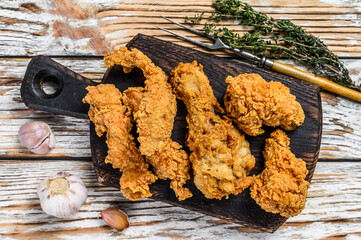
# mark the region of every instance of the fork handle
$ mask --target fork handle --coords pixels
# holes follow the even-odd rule
[[[321,77],[316,76],[312,74],[293,67],[289,65],[281,63],[277,61],[273,61],[273,65],[272,65],[271,69],[277,72],[309,82],[317,85],[321,88],[328,91],[338,94],[357,101],[361,102],[361,92],[356,91],[343,86]]]

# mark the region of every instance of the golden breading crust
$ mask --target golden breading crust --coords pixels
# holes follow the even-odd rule
[[[266,141],[265,148],[263,152],[265,160],[265,169],[261,174],[255,177],[255,181],[251,187],[251,196],[266,212],[277,213],[285,217],[298,215],[303,209],[305,205],[307,193],[307,189],[309,186],[309,182],[305,180],[308,171],[306,167],[306,163],[301,159],[296,157],[290,150],[289,143],[290,145],[289,139],[283,131],[278,129],[279,130],[274,131]]]
[[[144,88],[142,87],[128,87],[123,93],[123,95],[122,100],[128,111],[125,113],[131,117],[132,121],[135,121],[134,116],[135,113],[139,111],[139,106],[144,94]]]
[[[134,88],[127,93],[125,104],[129,104],[128,108],[134,110],[133,117],[137,124],[137,130],[139,134],[138,140],[140,144],[139,148],[141,153],[146,156],[146,161],[152,165],[157,176],[162,179],[171,179],[171,186],[179,200],[183,200],[192,196],[191,191],[183,186],[190,177],[189,172],[190,164],[188,156],[184,150],[181,150],[181,145],[171,140],[174,120],[177,110],[176,99],[173,93],[167,77],[161,68],[157,67],[149,58],[140,51],[136,49],[128,50],[125,46],[117,50],[105,55],[105,65],[108,69],[114,65],[118,65],[122,66],[125,73],[131,72],[133,68],[138,68],[142,70],[145,78],[145,83],[144,92],[140,89]],[[137,99],[132,100],[133,97]],[[139,106],[134,105],[139,104]]]
[[[184,101],[188,111],[187,121],[189,130],[186,143],[191,152],[190,159],[192,163],[194,172],[194,181],[197,188],[204,194],[206,198],[213,198],[220,199],[225,196],[227,199],[230,194],[236,194],[240,193],[252,183],[253,179],[247,176],[255,164],[255,160],[250,151],[248,143],[243,135],[228,121],[216,115],[214,109],[222,111],[214,95],[207,76],[204,74],[202,65],[198,65],[195,61],[192,63],[180,63],[171,73],[173,76],[171,82],[176,92],[178,98]]]
[[[249,135],[254,136],[264,133],[262,128],[262,124],[273,127],[280,126],[287,131],[292,130],[303,123],[305,116],[301,105],[296,101],[296,97],[290,93],[290,90],[280,82],[267,82],[259,74],[241,74],[234,78],[229,76],[225,82],[230,83],[227,88],[224,100],[227,116],[231,117],[237,124],[239,128]]]
[[[101,85],[87,87],[88,92],[82,101],[91,105],[88,112],[90,120],[94,123],[96,132],[100,138],[106,131],[107,135],[108,154],[104,162],[112,164],[113,168],[117,168],[123,172],[120,181],[121,190],[124,191],[124,196],[132,200],[136,200],[145,197],[149,197],[152,195],[149,189],[149,185],[156,181],[157,177],[148,170],[148,164],[145,163],[141,154],[137,148],[130,133],[132,126],[130,118],[125,115],[126,107],[122,105],[121,100],[122,96],[120,92],[114,85],[108,84],[99,84]]]

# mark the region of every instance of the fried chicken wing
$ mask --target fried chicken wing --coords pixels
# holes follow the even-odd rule
[[[309,182],[305,180],[308,171],[306,167],[306,163],[301,159],[296,157],[290,150],[289,143],[290,145],[289,139],[283,131],[278,129],[279,130],[274,131],[266,141],[265,148],[263,152],[265,160],[265,169],[261,174],[255,177],[255,181],[251,187],[251,196],[266,212],[277,213],[285,217],[298,215],[303,209],[305,205]]]
[[[247,176],[255,164],[255,160],[250,151],[248,143],[243,135],[232,125],[230,121],[223,119],[215,114],[215,110],[222,112],[222,109],[214,95],[207,76],[204,74],[202,65],[198,66],[196,60],[192,63],[180,63],[171,73],[173,76],[171,82],[176,92],[178,98],[184,101],[188,111],[187,120],[189,130],[186,143],[191,151],[190,159],[192,163],[194,172],[194,181],[197,188],[204,194],[206,198],[213,198],[220,199],[225,196],[227,199],[230,194],[236,194],[240,193],[252,183],[253,179]]]
[[[224,96],[224,100],[227,116],[231,117],[235,121],[239,128],[249,135],[254,136],[264,133],[262,128],[262,124],[273,127],[280,126],[287,131],[292,130],[303,123],[305,116],[301,105],[296,101],[296,97],[290,93],[290,90],[280,82],[267,82],[258,74],[246,74],[241,74],[234,78],[230,76],[226,79],[226,83],[230,83]]]
[[[145,83],[144,92],[133,89],[132,94],[127,94],[127,98],[126,103],[130,109],[136,109],[133,116],[137,124],[137,130],[139,134],[138,140],[140,144],[139,148],[141,153],[146,156],[146,161],[152,165],[158,177],[162,179],[171,179],[171,187],[180,201],[192,196],[191,191],[183,186],[190,177],[188,172],[190,167],[189,158],[185,151],[181,149],[181,145],[171,140],[174,120],[176,113],[176,99],[173,93],[167,77],[161,68],[157,67],[149,58],[140,51],[136,49],[129,50],[124,46],[117,51],[113,51],[105,55],[105,65],[108,69],[114,65],[118,65],[122,66],[125,73],[131,72],[133,68],[137,68],[141,69],[145,77]]]
[[[95,125],[96,134],[100,137],[106,132],[107,139],[106,142],[108,146],[108,154],[104,162],[112,164],[113,168],[116,168],[123,172],[120,181],[121,190],[124,191],[124,196],[132,200],[136,200],[140,198],[152,196],[148,186],[158,178],[148,170],[148,164],[146,164],[141,154],[134,143],[132,135],[129,133],[132,127],[129,117],[125,116],[126,107],[122,105],[121,100],[122,96],[120,92],[114,85],[108,84],[99,84],[101,85],[87,87],[88,92],[82,101],[91,105],[88,112],[90,119]]]

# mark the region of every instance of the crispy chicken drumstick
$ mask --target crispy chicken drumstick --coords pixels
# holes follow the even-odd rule
[[[206,198],[213,198],[220,199],[225,196],[227,199],[230,194],[236,194],[240,193],[252,183],[253,177],[246,177],[255,164],[255,160],[250,151],[248,143],[243,135],[228,121],[223,119],[215,114],[215,109],[222,112],[222,110],[214,95],[207,76],[204,74],[202,65],[198,65],[195,61],[192,63],[180,63],[172,72],[173,77],[171,81],[178,97],[184,101],[188,111],[187,121],[189,130],[186,143],[191,152],[190,159],[192,163],[194,172],[194,181],[197,188],[204,194]]]
[[[141,69],[146,79],[145,82],[144,92],[139,88],[135,88],[132,94],[127,94],[127,99],[126,103],[130,109],[136,110],[133,115],[134,119],[137,124],[137,130],[139,134],[138,140],[140,144],[139,148],[141,153],[146,156],[146,161],[152,165],[157,176],[162,179],[171,179],[171,186],[179,200],[183,200],[192,196],[191,191],[183,186],[190,177],[188,172],[190,167],[188,156],[184,150],[181,150],[181,145],[171,140],[174,118],[176,114],[176,99],[173,93],[167,77],[161,68],[157,67],[150,59],[137,49],[128,50],[125,46],[117,50],[105,55],[105,66],[109,68],[115,65],[121,65],[125,73],[131,72],[133,68],[137,68]],[[132,100],[133,97],[137,98]]]
[[[251,187],[251,196],[265,211],[279,214],[285,217],[294,216],[300,213],[303,209],[305,205],[307,193],[307,189],[309,186],[309,182],[305,180],[308,171],[306,167],[306,163],[301,159],[296,157],[290,150],[289,143],[290,145],[289,139],[283,131],[278,129],[279,130],[274,131],[266,141],[265,148],[263,152],[265,160],[265,168],[263,172],[255,178],[255,182]]]
[[[96,134],[100,137],[106,132],[107,139],[106,142],[108,146],[108,154],[104,162],[111,163],[113,168],[117,168],[123,172],[120,181],[121,190],[124,191],[124,196],[132,200],[136,200],[145,197],[149,197],[152,195],[149,190],[149,185],[158,178],[148,170],[148,166],[143,159],[143,157],[137,148],[130,133],[132,126],[129,117],[125,116],[126,107],[122,105],[121,100],[122,96],[120,92],[114,85],[108,84],[99,84],[101,85],[87,87],[88,92],[82,101],[91,105],[88,113],[91,120],[95,125]]]

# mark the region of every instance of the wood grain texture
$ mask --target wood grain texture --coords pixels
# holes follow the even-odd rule
[[[133,38],[139,32],[166,40],[172,40],[186,46],[194,46],[174,38],[155,28],[155,25],[179,30],[162,19],[158,15],[170,17],[177,21],[183,21],[184,17],[204,12],[209,13],[214,10],[210,7],[213,0],[204,0],[200,1],[184,0],[180,1],[144,0],[135,1],[131,0],[101,0],[97,1],[83,0],[61,0],[47,1],[43,0],[34,2],[26,0],[2,0],[0,4],[0,55],[29,55],[40,54],[63,55],[102,55],[108,50],[125,44]],[[251,4],[256,10],[264,12],[270,16],[276,18],[290,19],[296,24],[303,26],[307,31],[321,38],[329,47],[332,51],[341,56],[361,56],[361,26],[359,1],[308,0],[304,1],[269,0],[267,1],[249,0],[244,2]],[[229,26],[241,33],[245,32],[245,28],[235,25],[235,21],[228,21],[223,24]],[[188,36],[195,36],[180,30],[179,32]],[[195,28],[202,28],[198,24]],[[224,55],[223,51],[218,53]]]
[[[243,233],[247,228],[208,216],[148,199],[132,203],[120,196],[118,191],[98,184],[90,161],[56,161],[55,158],[90,159],[89,121],[55,115],[27,109],[20,99],[20,83],[29,60],[23,57],[39,54],[61,55],[66,58],[55,60],[88,78],[99,81],[105,72],[102,59],[91,57],[101,55],[107,50],[125,44],[139,32],[151,35],[187,46],[196,47],[155,29],[154,25],[166,27],[187,35],[194,36],[170,25],[158,16],[163,15],[179,21],[195,13],[210,12],[210,0],[193,1],[189,0],[172,1],[154,0],[53,0],[1,0],[0,5],[0,157],[0,191],[0,239],[209,239],[361,239],[360,194],[361,109],[359,104],[326,92],[322,92],[323,118],[323,135],[320,156],[322,161],[318,163],[310,189],[305,210],[299,216],[289,219],[275,234]],[[277,0],[244,0],[255,8],[277,18],[287,18],[300,25],[323,40],[338,56],[361,57],[360,0],[305,0],[299,1]],[[66,170],[82,176],[89,190],[89,198],[79,214],[70,219],[55,219],[45,215],[41,210],[36,195],[36,185],[45,177],[60,170]],[[55,131],[58,143],[44,161],[21,161],[17,159],[36,159],[44,156],[32,155],[18,143],[17,132],[22,124],[32,120],[47,121]],[[131,217],[131,227],[120,234],[105,226],[98,213],[109,206],[123,208]],[[344,59],[354,81],[361,82],[361,60],[357,58]],[[244,28],[234,27],[240,33],[244,32]],[[224,24],[230,26],[235,24],[231,21]],[[323,162],[330,159],[336,162]],[[77,57],[85,55],[89,58]],[[222,52],[216,53],[225,56]]]
[[[245,233],[247,227],[167,204],[149,199],[132,202],[123,197],[116,189],[103,186],[97,182],[91,162],[83,161],[44,161],[15,161],[2,160],[0,164],[1,171],[0,182],[0,213],[2,217],[0,221],[0,235],[7,240],[19,239],[119,239],[260,239],[356,239],[360,236],[361,220],[360,215],[361,163],[318,163],[313,180],[310,186],[306,206],[301,214],[293,218],[289,218],[285,224],[273,234],[263,233]],[[88,198],[85,204],[77,214],[67,219],[59,219],[49,216],[42,212],[36,193],[36,186],[45,178],[54,175],[59,171],[68,171],[81,177],[88,189]],[[120,233],[110,229],[100,217],[100,212],[109,207],[119,207],[129,214],[130,228]]]
[[[55,148],[46,156],[51,157],[82,157],[91,158],[89,135],[89,121],[75,118],[51,114],[40,111],[36,111],[28,109],[21,100],[20,93],[20,86],[26,70],[27,65],[30,61],[29,59],[19,58],[13,59],[0,59],[0,129],[2,133],[0,136],[0,157],[40,157],[42,156],[32,154],[20,145],[17,138],[17,133],[21,125],[29,121],[38,120],[47,122],[55,132],[57,143]],[[361,137],[361,123],[360,104],[332,94],[321,91],[323,114],[323,136],[322,134],[320,157],[322,159],[353,159],[357,160],[361,151],[361,144],[358,142]],[[57,58],[56,61],[76,72],[88,78],[100,82],[106,70],[103,65],[103,60],[89,57],[84,59],[65,59]],[[361,60],[345,60],[345,64],[349,69],[354,80],[360,82],[361,76],[360,66]]]

